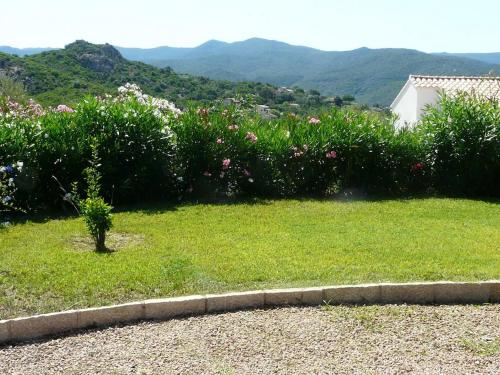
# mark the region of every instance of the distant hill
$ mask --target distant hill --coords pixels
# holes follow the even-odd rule
[[[161,68],[171,67],[175,72],[207,77],[218,80],[264,82],[275,86],[298,87],[317,90],[324,95],[354,95],[358,102],[372,105],[377,104],[385,106],[390,104],[410,74],[449,75],[485,75],[491,72],[500,73],[500,54],[430,54],[408,49],[374,49],[362,48],[350,51],[329,52],[301,46],[296,46],[276,41],[254,38],[242,42],[228,43],[212,40],[194,48],[159,47],[148,49],[116,47],[126,59],[150,64]]]
[[[39,53],[52,50],[55,50],[55,48],[16,48],[8,46],[0,46],[0,52],[16,55],[21,56],[25,56]]]
[[[354,95],[360,103],[389,105],[410,74],[449,75],[484,75],[493,70],[500,74],[500,65],[476,61],[469,58],[449,55],[435,55],[407,49],[374,49],[362,48],[351,51],[339,52],[330,52],[268,40],[255,38],[241,42],[229,43],[210,41],[198,47],[189,49],[162,47],[141,56],[126,48],[119,48],[124,57],[143,61],[160,67],[169,66],[178,72],[205,76],[215,79],[225,78],[237,81],[241,80],[260,81],[282,86],[298,86],[308,89],[316,89],[327,95]],[[160,57],[165,52],[165,58]]]
[[[439,53],[439,55],[452,56],[467,58],[475,60],[484,62],[490,64],[500,64],[500,52],[496,53]],[[497,73],[499,73],[498,70]]]
[[[240,96],[251,95],[257,104],[266,104],[278,110],[282,109],[283,102],[287,101],[300,104],[301,111],[328,104],[317,94],[312,95],[299,89],[285,95],[281,94],[278,88],[268,84],[252,82],[240,82],[236,83],[225,80],[216,81],[207,78],[176,74],[169,68],[160,68],[140,62],[130,61],[124,58],[117,49],[108,44],[96,45],[81,41],[77,41],[61,49],[48,51],[23,57],[0,53],[0,74],[4,74],[23,83],[29,94],[44,104],[51,105],[76,102],[86,94],[99,95],[116,92],[117,87],[131,81],[141,86],[145,93],[169,99],[182,106],[191,101],[204,102]]]

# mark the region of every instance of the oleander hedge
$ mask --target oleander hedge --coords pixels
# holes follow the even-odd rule
[[[44,109],[33,103],[22,106],[4,99],[0,106],[0,168],[22,161],[23,169],[15,174],[16,203],[29,210],[63,205],[61,186],[66,187],[77,181],[83,189],[82,173],[91,155],[90,141],[96,142],[101,164],[103,194],[116,205],[153,200],[252,196],[257,197],[327,196],[350,191],[388,195],[432,193],[474,196],[500,196],[500,110],[498,102],[463,93],[454,97],[443,97],[439,107],[429,109],[423,121],[413,129],[395,130],[393,120],[376,113],[333,108],[314,117],[287,115],[275,120],[265,120],[235,107],[193,108],[181,113],[167,102],[147,97],[130,89],[117,98],[85,98],[74,110],[65,106],[54,109]],[[10,174],[0,172],[0,181],[6,181]]]

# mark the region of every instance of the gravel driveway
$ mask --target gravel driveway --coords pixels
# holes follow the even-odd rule
[[[0,348],[0,374],[254,374],[402,374],[407,373],[430,374],[498,374],[500,369],[500,305],[468,306],[390,306],[287,308],[238,312],[159,322],[146,322],[135,325],[84,332],[76,335],[10,347]]]

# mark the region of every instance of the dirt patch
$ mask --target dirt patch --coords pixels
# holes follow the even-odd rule
[[[126,233],[120,232],[110,232],[107,236],[106,241],[106,245],[110,252],[120,251],[130,247],[138,245],[144,242],[145,236],[141,234]],[[84,252],[91,251],[95,251],[95,246],[93,241],[90,236],[74,236],[71,240],[71,246],[74,251]]]

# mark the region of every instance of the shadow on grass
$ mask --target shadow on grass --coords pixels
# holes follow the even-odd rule
[[[153,202],[115,207],[114,212],[135,212],[149,215],[153,215],[168,212],[174,212],[183,207],[189,207],[199,205],[229,206],[250,205],[269,205],[277,199],[253,198],[217,198],[211,199],[201,198],[199,199],[188,199],[176,202]]]
[[[409,203],[420,200],[433,199],[453,199],[462,200],[462,199],[491,204],[500,204],[500,198],[492,197],[469,197],[461,195],[414,194],[383,195],[369,194],[356,189],[350,189],[330,197],[306,195],[300,195],[292,197],[265,197],[261,198],[255,197],[221,198],[194,198],[175,201],[153,201],[114,206],[113,213],[124,213],[133,212],[148,215],[155,215],[167,212],[174,212],[183,207],[189,207],[199,205],[226,206],[255,205],[270,205],[274,202],[279,201],[293,200],[303,202],[336,202],[341,203],[370,202],[377,202],[394,201],[402,203]],[[23,224],[27,222],[43,223],[53,220],[77,219],[80,216],[73,210],[65,207],[58,210],[54,209],[27,214],[25,213],[17,213],[6,219],[13,224]]]

